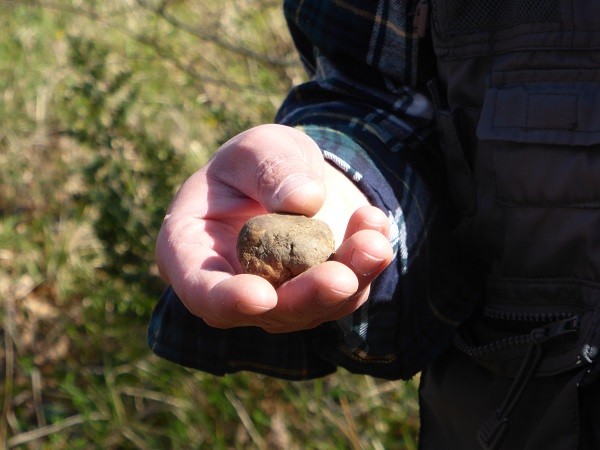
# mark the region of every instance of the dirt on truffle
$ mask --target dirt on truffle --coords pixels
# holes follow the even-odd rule
[[[244,272],[261,276],[276,287],[312,267],[329,259],[335,250],[335,243],[333,235],[328,225],[323,221],[298,215],[276,214],[267,214],[252,218],[243,226],[238,236],[237,245],[237,254]]]

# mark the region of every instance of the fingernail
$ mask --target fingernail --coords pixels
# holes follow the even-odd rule
[[[383,234],[384,234],[387,225],[380,222],[372,222],[367,220],[363,220],[361,224],[361,230],[365,230],[364,229],[377,231]]]
[[[283,183],[279,186],[275,193],[276,198],[279,203],[283,203],[287,198],[295,193],[308,188],[312,183],[312,185],[317,184],[315,180],[304,175],[293,175],[286,178]]]
[[[378,270],[380,266],[384,259],[374,257],[368,254],[357,249],[353,249],[351,257],[351,264],[355,271],[363,276],[367,276]]]

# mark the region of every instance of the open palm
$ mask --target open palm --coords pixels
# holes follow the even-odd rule
[[[325,321],[338,319],[352,312],[367,299],[370,282],[391,262],[392,252],[388,237],[387,217],[383,212],[372,206],[351,181],[322,159],[321,153],[314,141],[298,130],[278,125],[264,125],[240,134],[223,145],[208,163],[185,182],[173,200],[158,237],[156,252],[160,273],[173,288],[188,309],[214,327],[259,326],[270,332],[284,332],[311,328]],[[313,268],[280,286],[277,290],[262,278],[242,273],[236,254],[237,235],[241,227],[249,218],[268,212],[286,212],[320,217],[333,229],[338,246],[334,258]]]

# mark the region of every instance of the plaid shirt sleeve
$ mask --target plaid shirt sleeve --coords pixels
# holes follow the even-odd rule
[[[149,331],[149,344],[155,353],[174,362],[220,375],[241,370],[249,370],[288,379],[304,379],[329,374],[341,366],[351,371],[389,379],[410,378],[443,350],[455,329],[467,316],[475,299],[464,281],[469,279],[449,238],[447,216],[444,212],[444,175],[437,161],[431,103],[420,91],[428,76],[432,58],[427,51],[427,42],[417,38],[412,23],[415,2],[408,0],[351,1],[335,0],[285,0],[284,8],[290,31],[312,80],[291,90],[277,115],[276,122],[300,128],[318,143],[326,159],[348,175],[375,205],[388,214],[395,257],[392,263],[373,283],[368,301],[351,315],[341,320],[324,324],[313,330],[284,334],[269,334],[259,329],[245,327],[229,330],[212,329],[188,312],[170,288],[163,296],[153,315]]]

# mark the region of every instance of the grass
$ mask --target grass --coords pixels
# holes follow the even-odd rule
[[[271,0],[205,1],[97,0],[0,0],[0,262],[0,448],[43,449],[192,449],[201,448],[372,449],[385,448],[414,449],[418,427],[416,382],[389,382],[343,372],[322,379],[294,383],[246,373],[219,378],[173,365],[152,355],[144,342],[150,311],[163,288],[153,263],[153,242],[166,206],[178,185],[226,139],[251,125],[271,121],[279,103],[290,87],[304,77],[286,32],[278,1]]]

